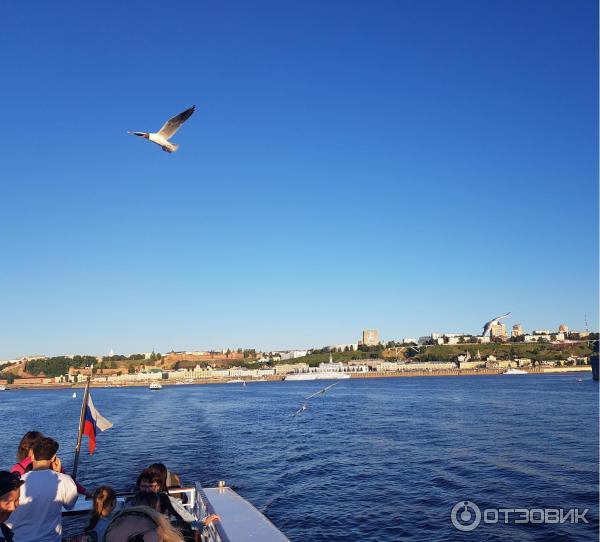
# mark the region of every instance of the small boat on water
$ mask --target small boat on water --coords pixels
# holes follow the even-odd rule
[[[162,385],[161,384],[157,382],[154,382],[150,384],[149,389],[152,390],[160,390],[162,389]]]
[[[77,396],[76,392],[73,392],[72,397],[72,398],[76,398]]]
[[[501,374],[508,375],[519,375],[528,374],[528,372],[524,370],[511,368]]]
[[[227,381],[228,384],[244,384],[245,386],[245,381],[241,379],[235,379]]]
[[[0,385],[0,391],[6,391],[6,389],[7,389],[5,385]]]

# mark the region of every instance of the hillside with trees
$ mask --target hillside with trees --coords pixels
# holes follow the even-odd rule
[[[289,360],[277,362],[278,364],[289,363],[306,363],[310,366],[317,366],[321,363],[330,361],[330,354],[334,362],[346,362],[354,360],[384,359],[391,360],[423,362],[428,361],[456,361],[459,355],[469,354],[473,360],[478,354],[482,358],[492,355],[501,360],[520,358],[528,358],[534,361],[564,361],[571,357],[589,357],[592,353],[593,343],[588,340],[579,342],[555,344],[549,343],[500,343],[440,345],[414,347],[398,347],[386,348],[382,345],[370,347],[361,346],[357,351],[330,352],[328,348],[314,350],[306,356]]]

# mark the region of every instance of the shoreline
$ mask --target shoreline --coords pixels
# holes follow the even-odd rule
[[[450,369],[452,370],[428,371],[395,371],[360,373],[350,373],[351,379],[394,378],[429,377],[460,376],[478,376],[503,375],[506,369]],[[73,390],[85,388],[85,383],[78,383],[25,385],[21,386],[16,382],[7,386],[5,391],[16,390],[64,389]],[[571,367],[557,367],[533,368],[527,369],[527,374],[555,374],[592,372],[591,366],[575,366]],[[198,379],[191,382],[161,380],[157,381],[163,386],[217,385],[228,384],[237,386],[241,383],[231,383],[226,379]],[[121,384],[108,384],[104,382],[90,382],[90,388],[99,388],[148,387],[153,381],[129,382]],[[242,381],[250,383],[271,382],[280,382],[284,381],[285,376],[268,376],[263,380],[246,379]],[[306,380],[300,382],[323,382],[328,380]],[[526,375],[518,375],[525,377]]]

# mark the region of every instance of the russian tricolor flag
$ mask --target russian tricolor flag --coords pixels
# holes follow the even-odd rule
[[[93,454],[95,450],[95,445],[96,435],[98,431],[104,431],[110,428],[113,424],[101,415],[94,406],[91,395],[91,393],[88,398],[84,421],[83,435],[87,435],[89,438],[89,453]]]

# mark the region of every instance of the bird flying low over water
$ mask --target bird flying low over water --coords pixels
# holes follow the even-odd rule
[[[510,312],[507,313],[501,316],[495,318],[485,323],[484,326],[482,336],[484,336],[490,331],[492,326],[498,324],[499,320],[508,316],[512,313]]]
[[[332,384],[330,385],[307,397],[306,396],[306,400],[308,400],[312,398],[320,395],[324,395],[330,389],[339,384],[339,381]]]
[[[171,153],[177,151],[179,147],[179,145],[171,143],[169,140],[179,129],[183,124],[195,111],[195,105],[168,120],[159,131],[155,133],[137,132],[127,132],[130,134],[145,138],[159,145],[166,152]]]
[[[305,402],[299,409],[292,414],[293,417],[296,417],[307,409],[307,406]]]

